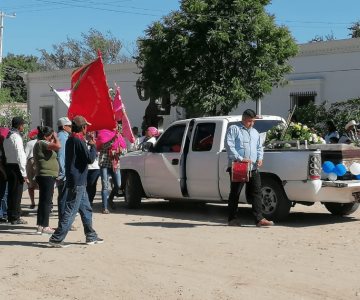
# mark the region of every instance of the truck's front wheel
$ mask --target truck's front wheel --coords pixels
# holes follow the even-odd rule
[[[126,207],[129,208],[135,209],[140,207],[142,195],[142,185],[139,176],[136,172],[132,171],[131,171],[126,174],[125,189],[125,196],[124,198]]]
[[[359,205],[359,203],[324,203],[325,206],[328,211],[334,215],[342,216],[349,215],[353,213],[358,209]]]
[[[262,177],[261,179],[262,185],[261,189],[262,201],[262,208],[264,217],[270,220],[278,221],[283,219],[287,217],[289,213],[291,207],[291,203],[288,199],[282,187],[279,182],[275,179],[270,177]]]

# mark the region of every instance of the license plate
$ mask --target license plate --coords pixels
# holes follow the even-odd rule
[[[360,192],[355,192],[351,194],[354,196],[356,202],[360,202]]]

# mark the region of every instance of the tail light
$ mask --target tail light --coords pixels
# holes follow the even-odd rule
[[[312,153],[314,154],[310,154],[309,158],[308,167],[308,179],[312,180],[316,180],[321,179],[321,157],[320,153]]]

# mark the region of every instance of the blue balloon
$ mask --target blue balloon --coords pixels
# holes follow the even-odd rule
[[[338,174],[336,175],[338,176],[342,176],[346,174],[347,170],[345,166],[346,165],[341,164],[337,164],[334,169],[334,173]]]
[[[335,165],[330,161],[325,161],[322,166],[323,171],[326,173],[330,173],[334,172]]]

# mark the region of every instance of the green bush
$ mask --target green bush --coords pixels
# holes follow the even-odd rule
[[[327,108],[326,101],[319,105],[313,103],[297,108],[294,114],[296,116],[296,120],[312,128],[314,128],[324,136],[326,129],[325,123],[329,120],[333,121],[336,127],[339,132],[343,132],[346,124],[351,120],[360,121],[360,98],[359,98],[340,101],[333,103]]]

